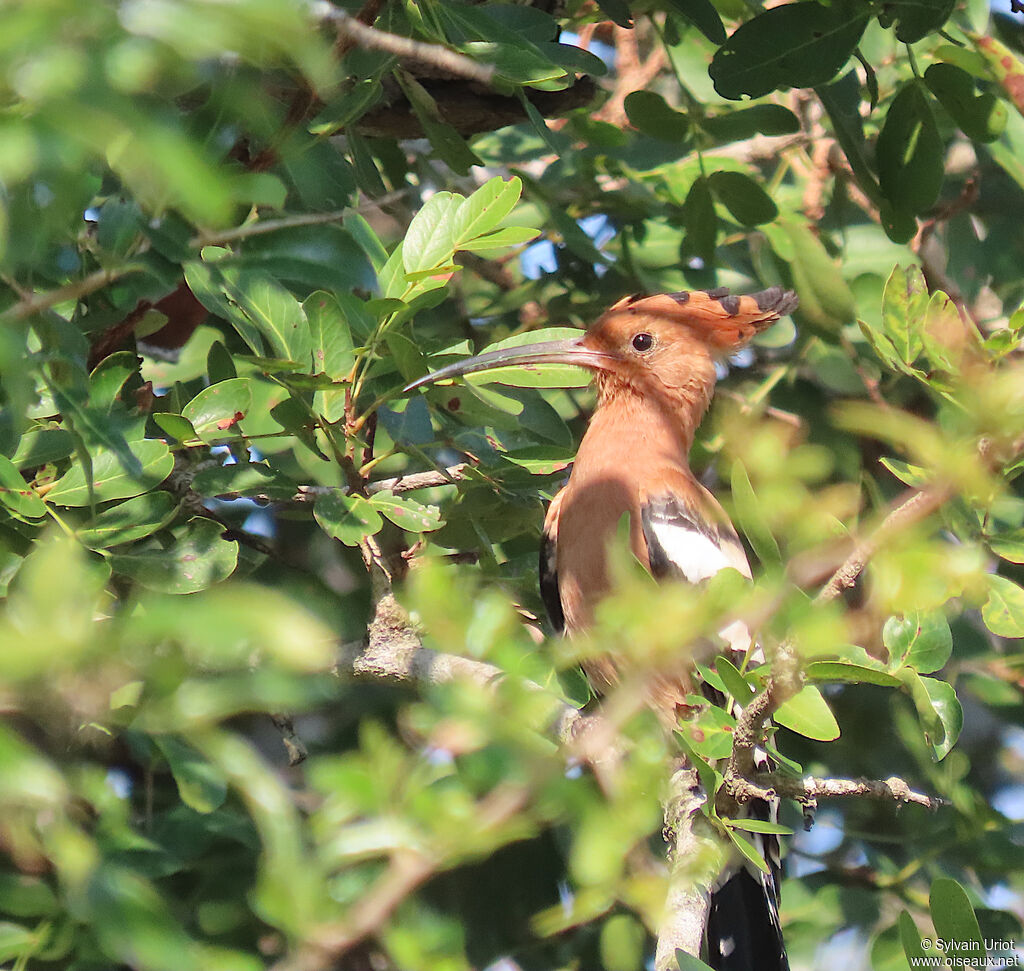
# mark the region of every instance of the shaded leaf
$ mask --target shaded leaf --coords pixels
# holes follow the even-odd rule
[[[967,956],[971,964],[986,954],[985,944],[975,911],[963,887],[955,879],[940,877],[933,881],[929,894],[929,907],[936,938],[946,942],[955,942],[953,950]]]
[[[827,7],[815,2],[799,2],[778,6],[756,16],[739,27],[716,53],[709,68],[717,92],[725,98],[737,101],[745,95],[754,98],[760,97],[778,88],[811,87],[828,82],[845,64],[860,40],[868,20],[867,14],[855,3],[837,3]]]
[[[84,545],[94,549],[102,549],[119,544],[132,542],[150,535],[168,524],[175,516],[178,504],[168,492],[151,492],[127,500],[104,510],[75,530],[75,534]]]
[[[176,784],[181,801],[198,813],[209,813],[218,808],[224,803],[227,793],[227,783],[224,775],[198,752],[179,737],[171,735],[154,735],[153,740],[166,759]]]
[[[876,155],[881,190],[894,211],[915,215],[927,211],[938,199],[943,179],[944,147],[936,125],[934,115],[920,82],[912,80],[904,84],[890,105],[876,145]]]
[[[1005,103],[990,92],[976,94],[974,79],[966,72],[954,65],[940,62],[930,65],[924,75],[925,83],[960,128],[968,137],[981,142],[989,142],[997,139],[1006,126],[1007,110]]]
[[[778,215],[778,210],[774,202],[764,189],[750,177],[740,172],[732,171],[718,171],[709,176],[709,185],[714,195],[729,211],[736,220],[743,225],[752,226],[771,221]]]
[[[30,518],[40,518],[46,515],[46,504],[26,482],[12,461],[4,456],[0,455],[0,502],[16,514]]]
[[[710,0],[664,0],[664,8],[670,8],[681,15],[684,19],[695,26],[708,40],[717,45],[723,44],[726,39],[726,33],[719,13]]]
[[[647,90],[636,90],[626,96],[624,105],[630,124],[639,131],[656,138],[671,142],[682,142],[688,137],[690,128],[689,120],[684,114],[669,106],[661,95]]]
[[[895,23],[895,34],[900,43],[911,44],[923,39],[926,35],[941,28],[949,18],[955,6],[955,0],[885,0],[878,17],[883,27],[890,27]]]

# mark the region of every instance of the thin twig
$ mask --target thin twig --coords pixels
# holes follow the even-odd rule
[[[355,207],[350,207],[322,213],[304,213],[273,219],[253,221],[231,229],[217,232],[202,232],[190,239],[189,245],[194,248],[201,248],[208,245],[222,245],[284,229],[337,222],[341,221],[348,215],[399,201],[407,196],[412,189],[405,189],[392,192]]]
[[[117,268],[96,270],[79,280],[71,282],[54,290],[38,293],[21,300],[0,315],[0,321],[4,318],[20,321],[39,313],[67,300],[78,299],[96,291],[128,274],[141,271],[144,267],[140,264],[127,264]]]
[[[872,533],[856,545],[854,550],[833,574],[814,600],[820,605],[834,600],[847,588],[852,586],[871,558],[890,534],[920,522],[939,509],[952,496],[952,490],[946,486],[933,485],[921,490],[911,490]]]
[[[449,74],[466,78],[490,86],[495,74],[494,66],[480,64],[465,56],[442,46],[418,41],[411,38],[386,32],[362,23],[358,18],[324,0],[318,0],[313,6],[314,16],[320,20],[331,22],[340,35],[347,37],[361,47],[393,54],[401,59],[428,64]]]
[[[465,470],[469,467],[466,462],[442,469],[408,474],[370,482],[364,488],[367,495],[388,491],[398,494],[421,489],[432,488],[455,483],[465,478]],[[298,504],[315,502],[318,498],[335,494],[348,495],[352,489],[348,486],[304,486],[298,486],[296,492],[289,501]],[[225,500],[244,498],[259,502],[279,502],[281,498],[263,493],[254,494],[233,492],[219,494],[216,498]]]

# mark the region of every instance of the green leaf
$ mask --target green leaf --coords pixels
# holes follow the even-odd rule
[[[426,505],[404,497],[398,496],[386,491],[375,493],[370,499],[370,504],[379,512],[396,525],[409,531],[419,533],[437,530],[443,523],[439,507]]]
[[[10,461],[20,470],[36,468],[50,462],[58,461],[71,455],[74,450],[74,439],[66,429],[51,426],[41,427],[29,428],[21,437],[16,450]]]
[[[840,727],[818,688],[812,685],[807,685],[797,694],[782,704],[774,715],[775,721],[798,734],[819,741],[832,741],[840,736]]]
[[[345,90],[336,98],[328,102],[309,125],[309,131],[315,135],[331,133],[347,127],[351,123],[357,120],[379,101],[382,93],[382,86],[378,77],[357,79],[345,86]]]
[[[237,377],[237,372],[234,360],[231,354],[227,349],[222,341],[216,340],[211,344],[207,354],[207,376],[211,384]]]
[[[936,938],[945,942],[955,942],[952,951],[965,957],[971,963],[983,966],[982,960],[986,954],[985,944],[976,914],[963,887],[955,879],[939,877],[932,882],[929,895],[929,907]]]
[[[989,630],[1000,636],[1014,638],[1024,637],[1024,590],[1017,584],[1007,578],[996,575],[989,575],[987,579],[989,591],[987,600],[982,609],[982,618]]]
[[[108,560],[113,571],[153,590],[173,594],[189,594],[206,588],[227,578],[234,571],[238,556],[238,543],[223,539],[224,527],[209,519],[198,517],[190,520],[183,532],[169,548],[136,549],[128,553],[109,555]]]
[[[702,123],[703,130],[719,144],[745,140],[759,134],[774,136],[793,134],[800,130],[800,120],[788,109],[780,105],[768,104],[761,104],[749,107],[729,110],[705,119]]]
[[[687,194],[683,207],[683,216],[686,233],[683,243],[683,253],[688,257],[698,257],[707,269],[714,265],[715,250],[718,233],[718,219],[714,206],[714,202],[707,179],[702,176],[695,179]]]
[[[509,226],[459,246],[460,251],[475,252],[482,252],[514,246],[518,246],[536,239],[541,231],[527,227]]]
[[[963,715],[962,708],[951,685],[938,679],[922,677],[910,668],[902,668],[898,674],[908,689],[924,729],[925,739],[932,749],[935,759],[940,762],[950,750],[958,738],[963,726]]]
[[[860,84],[856,71],[851,70],[840,80],[828,85],[819,86],[815,92],[828,114],[837,140],[847,158],[858,185],[877,206],[882,200],[881,191],[872,168],[867,159],[863,122],[860,112],[861,101]]]
[[[113,408],[125,383],[139,371],[139,358],[135,353],[124,351],[109,355],[100,362],[89,376],[89,394],[88,407],[106,415]]]
[[[92,474],[93,494],[90,493],[86,475],[81,465],[76,464],[55,483],[46,496],[46,501],[61,506],[81,506],[112,499],[129,498],[151,490],[160,484],[173,470],[174,459],[164,441],[142,440],[127,444],[142,471],[137,475],[125,471],[118,455],[104,449],[92,453]]]
[[[715,661],[715,670],[722,681],[728,693],[741,705],[745,705],[757,691],[726,656],[720,654]]]
[[[252,405],[252,393],[250,380],[246,378],[232,378],[207,387],[182,408],[182,417],[189,421],[200,439],[208,443],[231,436],[238,431],[231,431],[247,414]]]
[[[785,216],[778,220],[777,226],[792,248],[794,256],[789,264],[794,286],[800,299],[799,319],[828,335],[832,334],[840,327],[853,321],[856,313],[856,303],[852,292],[841,271],[820,240],[804,222]]]
[[[229,322],[255,354],[263,355],[265,348],[259,329],[250,318],[225,294],[223,275],[214,262],[193,261],[182,264],[186,282],[194,296],[199,300],[206,309]],[[206,247],[203,253],[216,252],[216,248]]]
[[[884,331],[898,355],[900,361],[907,365],[912,364],[924,349],[920,331],[929,303],[928,289],[920,269],[914,265],[905,270],[898,266],[893,269],[883,292],[882,322]]]
[[[883,457],[878,461],[904,484],[916,488],[920,488],[928,484],[930,480],[928,470],[920,466],[913,465],[898,459]]]
[[[21,966],[20,960],[33,953],[38,946],[37,932],[28,928],[10,921],[0,920],[0,961],[5,963],[9,961],[15,962],[12,966]]]
[[[46,515],[46,506],[42,499],[29,486],[12,461],[4,456],[0,456],[0,502],[19,516],[30,518],[40,518]]]
[[[449,231],[453,244],[453,250],[464,249],[466,244],[488,233],[499,225],[511,212],[521,196],[522,184],[520,178],[512,177],[507,182],[500,177],[493,177],[453,209]]]
[[[194,811],[205,814],[214,811],[224,803],[227,793],[227,783],[223,774],[182,739],[172,735],[153,735],[153,741],[166,759],[178,789],[181,800]]]
[[[606,14],[608,18],[621,27],[630,28],[633,26],[632,19],[628,3],[624,0],[598,0],[598,6],[602,12]]]
[[[549,475],[563,470],[572,464],[575,453],[570,449],[555,445],[537,445],[517,448],[504,454],[506,460],[535,475]]]
[[[690,122],[686,115],[669,106],[661,95],[648,90],[636,90],[625,97],[624,107],[630,123],[637,130],[658,139],[669,142],[684,142],[690,133]]]
[[[671,8],[699,30],[709,41],[716,45],[722,45],[726,40],[726,33],[719,13],[710,0],[664,0],[663,9]]]
[[[913,961],[920,967],[928,967],[937,956],[922,946],[921,938],[913,919],[907,911],[903,910],[900,914],[898,920],[900,938],[905,955],[909,961]]]
[[[601,958],[601,967],[610,971],[639,971],[643,967],[644,947],[647,935],[643,925],[630,915],[621,913],[613,915],[603,922],[599,942],[599,951]]]
[[[464,201],[462,196],[448,192],[438,192],[431,196],[412,220],[402,245],[402,261],[406,274],[419,273],[436,270],[451,264],[455,246],[453,232],[455,216]]]
[[[292,481],[277,473],[264,464],[239,462],[233,464],[204,469],[197,473],[192,483],[194,491],[203,496],[266,495],[273,499],[284,500],[290,499],[295,495],[296,487]]]
[[[915,612],[902,617],[890,617],[883,627],[882,638],[890,656],[890,667],[908,666],[922,673],[931,673],[944,667],[952,652],[952,635],[944,614],[938,610],[925,612]]]
[[[743,225],[752,226],[771,221],[778,215],[778,210],[774,202],[760,184],[741,172],[723,170],[711,174],[708,181],[713,194],[729,211],[736,220]]]
[[[316,291],[303,302],[303,309],[309,323],[312,341],[314,373],[327,375],[332,381],[342,381],[350,375],[355,361],[354,343],[347,315],[338,300],[332,295],[324,291]],[[330,389],[316,392],[313,401],[313,411],[330,422],[336,422],[344,417],[345,389]]]
[[[368,258],[355,239],[343,227],[333,224],[286,227],[254,235],[244,241],[237,263],[246,272],[262,272],[277,280],[286,280],[310,289],[323,289],[344,293],[358,288],[371,289],[375,286],[375,274]]]
[[[815,661],[808,665],[805,673],[809,679],[820,682],[865,683],[889,687],[899,687],[902,683],[900,679],[882,670],[843,661]]]
[[[1002,558],[1014,563],[1024,563],[1024,528],[1019,528],[996,535],[987,537],[987,542],[991,550]]]
[[[115,545],[132,542],[150,535],[170,523],[177,512],[177,502],[168,492],[151,492],[127,500],[104,510],[74,531],[81,543],[93,549],[104,549]]]
[[[753,818],[734,818],[721,817],[723,823],[730,829],[737,829],[749,832],[763,834],[792,835],[793,829],[780,824]]]
[[[177,442],[195,442],[198,437],[195,430],[190,422],[180,415],[172,413],[154,413],[152,417],[155,424],[163,431]]]
[[[944,171],[944,146],[936,124],[933,112],[920,82],[912,80],[905,83],[890,105],[876,145],[876,156],[881,190],[894,211],[914,215],[923,213],[934,205],[940,193]]]
[[[763,856],[750,840],[740,834],[734,828],[728,827],[727,832],[731,840],[744,856],[760,870],[766,873],[770,872],[768,865]]]
[[[232,302],[237,305],[267,341],[271,355],[298,362],[304,367],[309,367],[312,343],[308,323],[300,303],[288,290],[269,275],[259,270],[220,266],[222,286]]]
[[[698,958],[679,949],[676,949],[675,954],[678,971],[712,971],[709,965]]]
[[[463,176],[467,175],[471,166],[483,164],[456,129],[445,121],[434,99],[424,87],[409,74],[403,71],[396,71],[395,75],[435,152],[456,173]]]
[[[329,535],[347,545],[354,546],[365,536],[378,532],[382,525],[381,516],[371,503],[363,497],[345,495],[340,492],[336,492],[318,498],[314,507],[314,517],[323,530]]]
[[[768,524],[758,497],[753,489],[743,463],[737,458],[732,465],[731,478],[731,488],[737,523],[750,543],[759,559],[765,565],[780,565],[782,561],[781,552]]]
[[[936,63],[929,66],[924,75],[924,79],[929,89],[965,134],[976,141],[991,142],[998,138],[1006,126],[1008,114],[1005,102],[990,92],[976,94],[974,78],[960,68],[948,63]]]
[[[955,5],[955,0],[886,0],[879,14],[879,21],[884,28],[896,23],[895,35],[901,43],[912,44],[921,40],[926,36],[942,27],[950,17]]]
[[[811,87],[829,82],[845,64],[859,42],[868,21],[868,15],[856,4],[837,3],[827,7],[815,2],[799,2],[778,6],[756,16],[742,25],[715,54],[709,69],[716,91],[725,98],[739,101],[744,95],[757,98],[783,87]]]

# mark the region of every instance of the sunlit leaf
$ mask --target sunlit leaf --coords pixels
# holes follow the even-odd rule
[[[798,734],[820,741],[832,741],[840,736],[840,729],[835,717],[817,687],[808,684],[797,694],[782,704],[774,714],[775,721]]]
[[[46,494],[46,501],[63,506],[84,506],[90,503],[139,495],[159,485],[173,469],[174,459],[164,442],[153,440],[130,442],[129,447],[141,470],[140,474],[132,474],[123,468],[118,455],[104,450],[92,454],[92,482],[93,490],[90,494],[86,472],[76,463]]]

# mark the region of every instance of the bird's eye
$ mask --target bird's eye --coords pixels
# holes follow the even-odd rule
[[[646,333],[637,333],[632,339],[632,347],[639,352],[645,352],[651,349],[654,343],[653,335]]]

